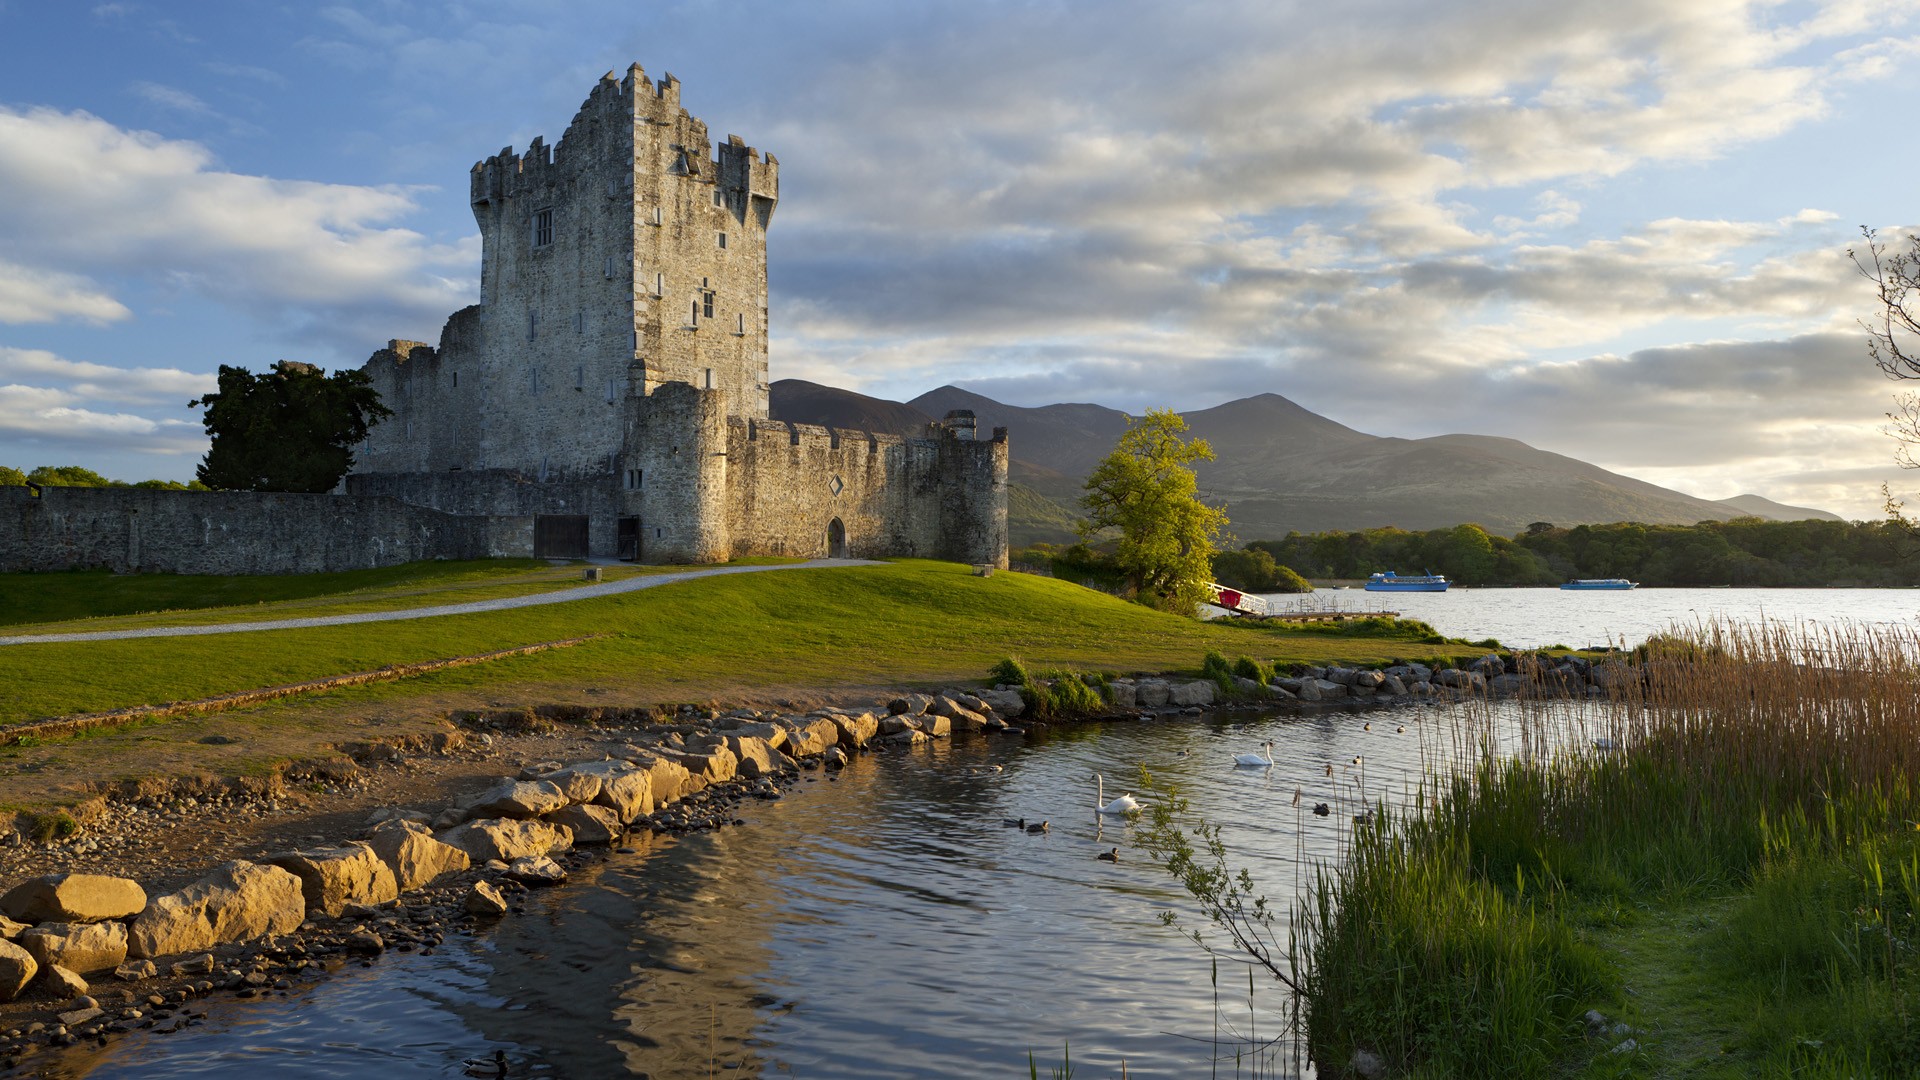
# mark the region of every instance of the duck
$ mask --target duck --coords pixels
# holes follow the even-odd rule
[[[1118,849],[1115,847],[1106,852],[1100,853],[1095,857],[1101,861],[1117,863],[1119,861],[1118,856]]]
[[[1353,821],[1355,825],[1362,826],[1371,826],[1374,822],[1374,815],[1370,810],[1359,814],[1353,815]]]
[[[1234,761],[1237,766],[1270,768],[1276,764],[1271,755],[1271,750],[1275,744],[1271,739],[1262,744],[1262,754],[1244,753],[1235,755]]]
[[[1396,730],[1396,734],[1404,734],[1406,730],[1405,724],[1397,726]]]
[[[1009,827],[1020,829],[1024,829],[1028,826],[1025,818],[1002,818],[1002,826]]]
[[[1030,834],[1037,834],[1049,832],[1049,823],[1046,821],[1038,822],[1025,825],[1025,831]]]
[[[489,1080],[500,1080],[508,1075],[508,1065],[506,1052],[502,1049],[495,1049],[492,1056],[488,1058],[469,1058],[462,1063],[464,1075]]]
[[[1322,802],[1314,805],[1312,812],[1317,816],[1325,817],[1330,815],[1331,811],[1327,803]]]
[[[1367,722],[1363,724],[1363,731],[1368,731],[1369,733],[1372,729],[1372,725],[1371,722]]]
[[[1097,773],[1092,775],[1097,781],[1096,798],[1096,815],[1123,816],[1137,813],[1140,809],[1140,804],[1130,791],[1107,803],[1104,799],[1104,782],[1101,774]]]

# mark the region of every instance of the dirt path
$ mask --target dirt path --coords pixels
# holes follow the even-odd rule
[[[733,574],[834,567],[873,566],[884,564],[867,560],[825,559],[788,564],[712,568],[665,574],[639,576],[620,581],[584,586],[556,593],[545,593],[401,610],[223,624],[47,634],[0,636],[0,646],[159,637],[180,637],[406,620],[501,610],[594,599],[696,578]]]

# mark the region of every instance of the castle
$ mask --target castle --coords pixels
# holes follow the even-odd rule
[[[712,562],[753,555],[816,557],[916,556],[1006,567],[1008,454],[1004,428],[978,439],[971,414],[955,412],[917,438],[782,422],[769,419],[766,231],[778,200],[778,162],[731,136],[714,151],[704,124],[681,107],[678,80],[649,81],[638,64],[598,82],[556,146],[536,137],[523,155],[507,148],[471,168],[470,201],[482,235],[481,300],[448,318],[437,346],[395,339],[363,366],[392,416],[374,427],[333,495],[171,492],[136,489],[0,489],[0,571],[99,567],[191,573],[278,573],[352,569],[428,558],[613,557],[651,562]]]
[[[614,556],[651,562],[711,562],[749,555],[841,556],[914,555],[1005,566],[1007,451],[1004,431],[977,440],[970,415],[955,415],[920,439],[769,421],[766,232],[779,197],[778,161],[733,137],[713,147],[705,125],[680,106],[680,83],[669,75],[654,84],[637,64],[599,81],[556,146],[536,137],[523,155],[507,148],[472,167],[469,198],[482,235],[481,301],[448,319],[437,347],[395,340],[364,367],[393,416],[373,429],[344,485],[348,493],[387,496],[457,514],[534,514],[536,554]]]

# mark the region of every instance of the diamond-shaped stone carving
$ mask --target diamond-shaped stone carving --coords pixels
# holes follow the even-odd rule
[[[844,487],[844,483],[838,475],[835,475],[830,478],[829,486],[831,493],[836,496],[841,493]]]

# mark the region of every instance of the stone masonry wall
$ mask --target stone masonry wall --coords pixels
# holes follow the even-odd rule
[[[270,574],[332,572],[446,558],[526,557],[532,550],[531,518],[448,515],[388,498],[241,492],[190,492],[129,488],[44,488],[37,499],[26,487],[0,487],[0,572],[101,569],[189,574]]]
[[[512,469],[414,474],[354,473],[345,478],[345,491],[352,496],[391,498],[452,515],[488,516],[530,520],[534,515],[586,515],[589,519],[589,555],[612,558],[616,553],[618,518],[622,512],[620,493],[605,482],[553,480],[544,483]],[[532,554],[531,538],[522,554]]]

